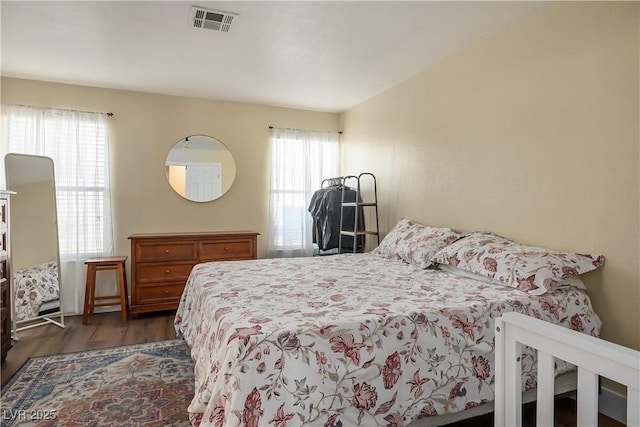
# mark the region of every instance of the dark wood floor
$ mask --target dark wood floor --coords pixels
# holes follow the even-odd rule
[[[174,312],[141,315],[136,319],[121,321],[119,312],[95,314],[89,318],[89,325],[81,325],[82,316],[71,316],[66,318],[66,328],[62,329],[52,325],[44,326],[21,332],[19,341],[14,342],[14,346],[7,355],[6,361],[1,365],[1,381],[4,385],[29,357],[72,352],[171,339],[175,338],[175,331],[173,327]],[[556,404],[556,414],[555,427],[576,427],[575,401],[571,399],[561,399]],[[448,427],[493,427],[493,414],[483,416],[449,425]],[[535,427],[535,404],[528,404],[523,410],[523,426],[528,427]],[[623,425],[600,414],[599,427],[622,427]]]
[[[53,325],[48,325],[19,332],[19,341],[13,341],[13,347],[8,353],[5,361],[1,367],[1,380],[3,385],[13,374],[29,357],[72,352],[171,339],[176,337],[173,322],[175,312],[166,312],[139,316],[138,319],[121,320],[119,312],[96,314],[90,317],[87,325],[82,325],[82,316],[65,316],[66,329],[62,329]]]

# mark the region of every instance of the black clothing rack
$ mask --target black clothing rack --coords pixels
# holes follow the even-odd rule
[[[339,253],[343,253],[343,241],[348,241],[348,236],[363,241],[362,248],[364,252],[364,243],[367,235],[376,236],[378,246],[380,242],[377,202],[377,185],[375,176],[371,173],[364,172],[357,176],[353,175],[342,177],[342,198],[341,202],[342,210],[340,229],[339,249]],[[365,228],[364,207],[373,208],[375,217],[375,228]],[[347,184],[355,181],[355,199],[349,200],[345,195],[345,188],[347,188]],[[367,202],[362,199],[363,190],[362,186],[368,180],[369,182],[370,198]],[[350,227],[348,220],[349,216],[345,215],[350,208],[353,208],[353,227]],[[351,250],[356,253],[356,248],[354,245]],[[347,216],[347,221],[345,221],[345,216]]]
[[[317,244],[320,254],[337,249],[337,253],[350,252],[364,252],[367,235],[377,235],[379,244],[377,205],[377,191],[374,175],[369,173],[364,173],[357,176],[349,176],[328,178],[321,180],[321,188],[314,193],[309,208],[313,221],[313,242]],[[363,202],[360,182],[363,177],[371,177],[373,181],[373,202]],[[375,230],[366,230],[365,226],[364,207],[375,207]],[[355,184],[353,187],[346,184]]]

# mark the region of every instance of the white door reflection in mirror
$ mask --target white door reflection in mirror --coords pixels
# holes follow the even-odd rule
[[[186,178],[185,189],[186,198],[195,201],[207,201],[215,199],[221,196],[222,189],[221,182],[221,173],[222,165],[219,163],[211,163],[209,164],[192,164],[186,165]]]
[[[168,154],[165,164],[167,180],[172,188],[180,195],[189,200],[199,202],[205,202],[217,199],[229,190],[235,178],[236,171],[235,162],[232,155],[225,145],[213,138],[201,135],[193,135],[178,141]]]

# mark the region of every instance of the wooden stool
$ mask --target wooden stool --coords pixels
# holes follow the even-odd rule
[[[115,257],[109,257],[90,259],[85,261],[87,268],[87,275],[82,324],[86,325],[88,320],[88,316],[94,314],[94,307],[98,307],[120,305],[121,309],[121,320],[127,321],[127,300],[128,300],[125,268],[126,256],[117,256]],[[119,295],[101,296],[95,297],[96,275],[97,271],[105,271],[107,270],[113,270],[117,271],[117,280],[119,284]],[[108,300],[119,299],[119,301],[114,301],[107,303],[96,304],[96,300]]]

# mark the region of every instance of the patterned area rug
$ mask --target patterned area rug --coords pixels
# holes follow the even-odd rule
[[[193,363],[190,359],[188,348],[184,341],[172,340],[66,354],[31,358],[26,362],[2,390],[2,426],[190,426],[187,408],[194,395]]]

